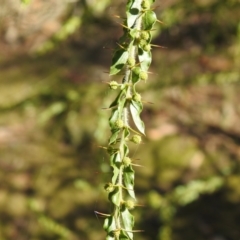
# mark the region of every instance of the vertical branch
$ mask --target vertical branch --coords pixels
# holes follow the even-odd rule
[[[107,150],[110,156],[110,164],[113,170],[111,181],[105,185],[105,189],[108,193],[108,198],[113,207],[112,213],[107,216],[104,222],[104,228],[107,233],[107,240],[133,240],[133,233],[139,230],[133,230],[134,222],[134,218],[130,210],[137,206],[134,189],[134,173],[132,159],[130,158],[129,147],[130,142],[137,144],[141,144],[142,139],[142,135],[145,135],[145,128],[140,116],[143,107],[140,94],[136,89],[136,84],[143,80],[146,81],[148,77],[148,71],[151,61],[151,31],[157,19],[155,14],[151,9],[151,5],[155,0],[128,0],[126,7],[126,14],[127,18],[124,22],[123,29],[124,33],[119,42],[120,48],[116,49],[112,60],[112,64],[110,68],[110,77],[122,72],[124,76],[121,84],[113,80],[109,83],[109,87],[113,90],[118,90],[117,96],[110,106],[112,112],[109,121],[111,131],[111,135],[108,144]],[[130,114],[135,126],[130,126],[128,120]]]

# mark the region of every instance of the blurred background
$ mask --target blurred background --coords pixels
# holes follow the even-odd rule
[[[103,186],[111,178],[111,170],[108,165],[108,157],[103,149],[98,147],[105,145],[110,134],[107,120],[110,112],[101,108],[108,107],[115,95],[104,82],[109,82],[108,70],[111,63],[112,51],[122,33],[122,29],[114,15],[124,16],[125,1],[113,0],[17,0],[0,0],[0,195],[0,240],[103,240],[105,236],[102,226],[104,218],[95,215],[94,211],[109,213],[110,209]],[[138,203],[145,206],[132,211],[136,220],[135,229],[144,229],[143,233],[136,234],[135,239],[143,240],[240,240],[240,177],[239,173],[240,163],[240,107],[239,102],[240,84],[240,0],[156,0],[155,9],[159,18],[164,24],[156,24],[153,43],[167,48],[153,48],[153,62],[151,66],[151,74],[147,83],[138,86],[146,103],[142,116],[146,124],[147,135],[142,146],[132,149],[132,157],[138,159],[138,163],[145,167],[136,168],[136,192]]]

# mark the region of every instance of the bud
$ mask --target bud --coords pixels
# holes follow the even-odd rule
[[[114,147],[109,146],[107,149],[108,154],[111,155],[115,153],[116,153],[117,149],[113,148]]]
[[[121,128],[125,125],[124,124],[123,120],[119,119],[117,120],[116,120],[115,124],[114,124],[116,128]]]
[[[143,50],[147,52],[151,51],[151,45],[149,44],[145,44],[147,45],[143,45],[142,48]]]
[[[150,8],[150,4],[149,0],[143,0],[141,4],[141,7],[145,10]]]
[[[115,81],[111,81],[109,84],[110,89],[115,90],[118,88],[119,84]]]
[[[132,143],[133,142],[136,144],[140,144],[142,140],[141,137],[142,136],[137,135],[133,135],[131,141],[132,139]]]
[[[148,45],[147,41],[144,39],[140,39],[139,44],[140,47],[143,48],[144,48],[144,46]]]
[[[123,159],[123,163],[125,167],[128,167],[131,163],[131,159],[128,157],[124,157]]]
[[[142,80],[146,81],[148,79],[148,75],[147,72],[141,71],[139,74],[139,78]]]
[[[137,93],[133,95],[133,100],[139,102],[141,101],[141,95]]]
[[[139,75],[141,71],[141,68],[139,67],[135,67],[133,70],[134,74]]]
[[[117,229],[113,231],[114,239],[119,239],[121,231],[120,229]]]
[[[109,183],[105,184],[104,188],[108,193],[113,192],[115,188],[113,184],[112,183]]]
[[[134,67],[134,66],[136,62],[134,58],[128,58],[127,63],[129,66],[130,67]]]
[[[135,202],[131,200],[128,200],[124,203],[127,209],[133,209],[135,206]]]
[[[140,38],[144,40],[149,40],[150,36],[149,32],[145,31],[142,31],[140,34]]]

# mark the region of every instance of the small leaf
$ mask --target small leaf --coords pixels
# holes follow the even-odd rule
[[[149,52],[143,51],[140,47],[138,50],[138,54],[140,65],[142,69],[142,70],[147,72],[151,63],[152,59],[152,55],[150,51]]]
[[[117,152],[113,154],[110,158],[111,166],[116,165],[117,162],[121,162],[121,157],[119,152]]]
[[[116,51],[114,55],[112,60],[112,64],[110,68],[110,75],[114,75],[118,73],[123,67],[127,61],[129,55],[128,51],[127,51],[123,49],[120,49]]]
[[[127,156],[129,153],[129,149],[127,145],[125,143],[124,146],[124,156]]]
[[[139,75],[140,74],[134,71],[132,71],[132,81],[134,84],[134,85],[138,82],[140,81]]]
[[[143,29],[146,30],[151,30],[156,22],[157,21],[157,17],[154,11],[148,10],[150,11],[146,11],[144,15],[142,21],[143,19]]]
[[[115,230],[116,229],[116,225],[113,217],[111,216],[109,217],[107,217],[104,222],[103,227],[106,232],[109,233]]]
[[[113,171],[112,182],[114,184],[116,184],[119,174],[119,168],[115,165],[111,166],[113,167]]]
[[[127,10],[127,25],[130,29],[133,26],[139,16],[141,9],[141,4],[142,0],[133,0],[135,1],[131,1],[131,5],[129,4],[128,3]]]
[[[135,29],[131,29],[129,33],[132,38],[135,39],[136,35],[138,34],[139,30]]]
[[[134,186],[134,171],[131,166],[127,166],[129,167],[124,168],[123,172],[123,176],[125,187],[126,187],[129,194],[133,199],[135,199]]]
[[[110,234],[106,236],[106,240],[115,240],[115,238],[113,234]]]
[[[109,144],[108,142],[109,145],[115,142],[116,142],[117,139],[120,131],[120,129],[115,129],[112,133],[112,134],[109,140]]]
[[[124,226],[124,230],[125,229],[129,231],[126,231],[126,233],[129,237],[131,240],[133,237],[133,233],[131,232],[133,228],[134,224],[134,218],[133,216],[126,207],[125,207],[123,211],[121,213],[122,218],[122,222]]]
[[[117,206],[120,206],[121,202],[122,198],[121,200],[119,188],[116,188],[113,192],[109,193],[109,200],[114,204]]]
[[[118,104],[120,100],[125,93],[126,92],[125,89],[122,89],[122,92],[121,90],[115,99],[111,104],[109,107],[110,108],[118,106]]]
[[[119,238],[119,240],[131,240],[134,238],[132,237],[130,238],[127,234],[126,232],[122,231],[121,232]]]
[[[132,100],[131,103],[137,110],[140,114],[141,110],[142,112],[143,106],[141,102]]]
[[[140,102],[132,101],[130,105],[130,110],[132,117],[133,120],[137,128],[141,133],[145,135],[145,127],[143,122],[140,117],[141,107],[140,108],[141,104]]]
[[[114,129],[115,127],[115,123],[119,118],[119,113],[118,109],[114,109],[112,112],[112,113],[109,119],[109,123],[111,128]]]
[[[127,138],[130,134],[129,130],[130,129],[126,128],[124,130],[124,137]]]

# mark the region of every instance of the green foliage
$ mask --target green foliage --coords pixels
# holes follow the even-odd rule
[[[132,167],[129,150],[129,140],[136,144],[141,144],[142,140],[141,134],[145,135],[145,127],[140,115],[142,111],[143,107],[140,94],[136,91],[136,84],[141,80],[147,81],[148,76],[147,72],[151,62],[151,31],[157,19],[155,13],[150,8],[153,1],[145,0],[129,0],[126,7],[127,21],[126,19],[127,26],[124,26],[124,34],[120,40],[122,45],[118,44],[120,48],[115,51],[110,69],[110,76],[122,73],[124,75],[122,83],[118,83],[114,80],[109,83],[110,89],[115,90],[120,87],[119,92],[115,100],[110,104],[110,108],[113,108],[112,113],[109,119],[109,123],[112,135],[109,140],[107,149],[114,149],[114,151],[108,151],[110,155],[110,163],[113,170],[112,183],[107,184],[106,190],[109,194],[108,197],[113,206],[113,212],[106,219],[104,223],[104,228],[107,233],[107,239],[122,240],[124,239],[129,240],[133,240],[133,234],[134,218],[129,210],[134,207],[133,201],[136,201],[134,189],[134,177],[135,173]],[[129,115],[133,121],[136,129],[130,126]],[[125,203],[129,202],[125,199],[132,199],[130,205]]]
[[[81,23],[81,18],[78,16],[71,16],[62,26],[58,32],[54,34],[51,39],[50,39],[45,42],[40,46],[38,48],[36,51],[38,54],[43,54],[54,49],[56,45],[56,43],[58,43],[64,40],[65,40],[79,28],[82,22]]]
[[[32,3],[31,2],[31,0],[21,0],[22,3],[27,5],[28,4]]]

